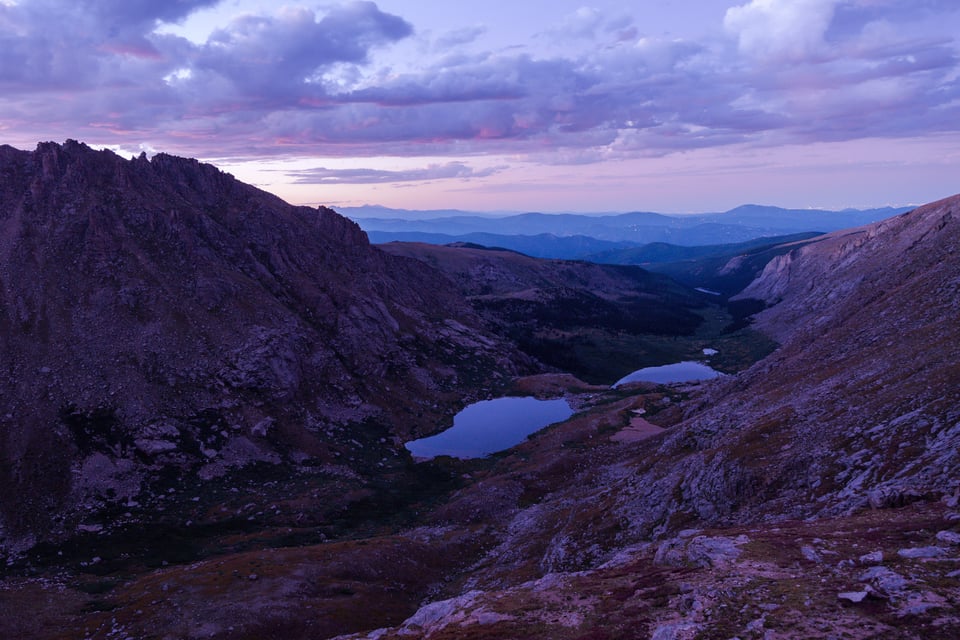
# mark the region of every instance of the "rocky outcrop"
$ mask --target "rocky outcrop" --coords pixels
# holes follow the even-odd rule
[[[623,551],[608,562],[585,571],[550,574],[487,591],[473,589],[455,597],[424,604],[417,612],[395,626],[341,636],[335,640],[402,640],[455,637],[466,640],[490,638],[615,638],[692,639],[705,637],[774,638],[829,637],[838,633],[853,639],[955,637],[960,626],[956,605],[956,549],[933,559],[895,554],[896,542],[905,537],[918,541],[928,539],[942,514],[936,505],[924,505],[922,509],[908,508],[895,513],[865,512],[852,517],[786,523],[778,526],[753,525],[725,531],[730,537],[687,532],[657,544],[638,545]],[[865,547],[876,550],[865,556],[857,549]]]
[[[515,370],[511,349],[485,333],[455,290],[441,277],[417,261],[390,256],[371,247],[359,227],[327,208],[293,207],[206,164],[162,154],[129,160],[70,141],[64,144],[42,143],[32,153],[0,146],[0,481],[7,489],[0,498],[1,546],[13,548],[73,526],[71,514],[90,506],[127,500],[147,487],[160,468],[175,467],[185,478],[205,467],[215,473],[250,462],[291,460],[331,461],[349,442],[363,443],[365,425],[376,424],[391,448],[411,434],[430,430],[465,394]],[[339,443],[328,435],[336,428],[343,434]]]

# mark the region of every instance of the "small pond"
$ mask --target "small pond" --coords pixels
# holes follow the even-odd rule
[[[626,383],[643,381],[661,384],[691,382],[712,379],[724,375],[705,364],[693,361],[685,361],[677,363],[660,366],[642,368],[626,376],[615,383],[613,388]]]
[[[490,454],[507,449],[521,442],[529,435],[549,425],[565,420],[571,416],[573,411],[565,399],[541,400],[531,397],[507,397],[478,402],[468,406],[455,416],[453,426],[439,434],[406,443],[406,447],[416,458],[432,458],[442,454],[463,459],[484,457]]]

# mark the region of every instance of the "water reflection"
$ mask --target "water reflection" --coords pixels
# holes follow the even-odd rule
[[[417,458],[428,458],[443,455],[466,459],[482,457],[511,447],[521,442],[529,435],[547,426],[568,419],[573,412],[565,399],[541,400],[530,397],[506,397],[497,399],[478,402],[468,406],[455,416],[452,427],[436,435],[406,443],[406,448]]]
[[[701,381],[716,378],[723,374],[702,363],[691,361],[685,361],[661,366],[642,368],[626,376],[615,383],[614,387],[631,382],[651,382],[660,384]]]

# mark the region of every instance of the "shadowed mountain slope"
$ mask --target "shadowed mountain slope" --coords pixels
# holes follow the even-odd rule
[[[671,362],[703,349],[692,344],[712,298],[668,278],[635,266],[603,265],[579,261],[537,259],[511,251],[459,244],[446,246],[396,242],[378,246],[388,253],[415,258],[429,264],[451,279],[493,331],[515,341],[524,351],[543,362],[591,381],[611,383],[641,366]]]
[[[66,144],[42,143],[33,153],[0,146],[0,481],[6,488],[0,501],[0,546],[19,547],[41,537],[70,531],[85,511],[132,501],[167,468],[183,479],[218,477],[250,463],[326,463],[360,445],[375,431],[384,449],[395,449],[409,433],[428,430],[470,391],[514,370],[510,349],[480,329],[477,319],[446,280],[417,261],[394,257],[372,248],[358,226],[326,208],[293,207],[208,165],[162,154],[129,160],[69,140]]]

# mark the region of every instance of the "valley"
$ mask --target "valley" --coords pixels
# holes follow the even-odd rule
[[[774,343],[734,315],[724,299],[698,291],[695,287],[633,265],[598,264],[582,261],[538,259],[511,251],[458,243],[442,246],[414,243],[395,242],[377,246],[389,254],[412,258],[432,266],[451,280],[492,332],[515,343],[521,351],[547,365],[595,384],[611,384],[636,369],[703,357],[703,348],[715,348],[719,353],[711,360],[720,370],[730,372],[742,369],[773,350]]]
[[[635,265],[538,258],[470,244],[443,246],[395,241],[373,247],[360,227],[327,208],[293,207],[206,164],[162,154],[129,160],[70,141],[25,151],[0,146],[0,477],[7,489],[0,498],[0,637],[47,639],[234,639],[551,638],[575,640],[847,637],[945,638],[960,635],[960,301],[960,195],[858,227],[689,255],[656,273]],[[470,402],[509,395],[566,401],[574,414],[487,458],[414,458],[404,444],[440,431]],[[614,382],[637,368],[696,360],[728,375],[690,383]],[[729,218],[758,224],[762,212],[747,206]]]

